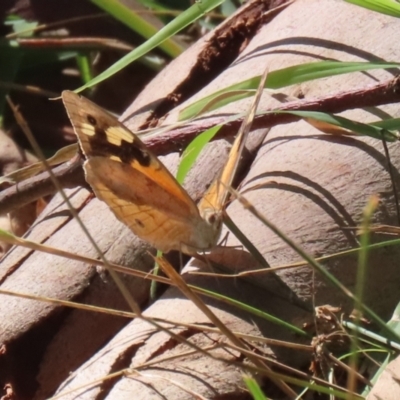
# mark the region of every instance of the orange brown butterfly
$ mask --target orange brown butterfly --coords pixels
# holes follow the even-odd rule
[[[79,141],[81,149],[86,158],[84,163],[85,177],[96,196],[107,204],[118,219],[126,225],[139,237],[163,252],[178,250],[190,255],[209,250],[216,245],[221,232],[223,215],[229,192],[227,188],[231,186],[246,139],[260,99],[267,75],[266,71],[262,77],[251,107],[241,126],[230,152],[227,162],[219,178],[215,180],[197,207],[188,194],[169,171],[141,140],[114,117],[87,99],[70,91],[64,91],[61,96]]]

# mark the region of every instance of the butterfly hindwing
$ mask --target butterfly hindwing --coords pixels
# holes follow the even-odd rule
[[[86,179],[96,193],[100,182],[120,200],[140,206],[147,205],[157,209],[173,219],[178,219],[184,221],[190,219],[191,215],[191,204],[184,202],[170,191],[166,190],[159,185],[157,181],[151,179],[140,171],[128,164],[105,157],[92,157],[85,162]],[[102,198],[99,194],[97,197]]]
[[[174,199],[166,192],[161,192],[155,187],[150,187],[146,193],[150,193],[153,189],[159,201],[165,200],[165,205],[161,208],[150,202],[143,196],[139,194],[137,197],[131,193],[139,192],[138,188],[143,185],[136,180],[133,180],[134,183],[122,188],[126,181],[121,175],[124,175],[123,170],[110,168],[107,161],[99,159],[88,163],[85,168],[86,172],[86,179],[93,189],[98,198],[108,204],[114,214],[138,236],[158,248],[166,252],[178,248],[184,243],[191,231],[193,222],[186,218],[182,218],[183,214],[178,216],[174,207]],[[107,170],[114,173],[108,178],[93,172],[97,167],[99,163],[103,164],[102,170]],[[110,184],[110,178],[115,182],[119,182],[118,185]],[[132,187],[138,184],[134,189]]]

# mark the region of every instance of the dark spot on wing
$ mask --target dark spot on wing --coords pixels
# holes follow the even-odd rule
[[[151,162],[150,156],[146,150],[137,147],[134,143],[132,144],[122,141],[122,146],[119,147],[120,151],[118,154],[119,158],[124,162],[129,163],[134,160],[138,161],[139,164],[143,166],[149,166]]]
[[[92,115],[88,114],[87,117],[88,122],[93,126],[95,127],[97,124],[97,120]]]
[[[95,132],[95,136],[89,136],[88,140],[90,144],[92,156],[103,156],[107,157],[111,155],[115,156],[121,159],[122,162],[128,164],[136,160],[140,165],[145,167],[150,165],[151,161],[151,156],[145,149],[137,145],[139,139],[135,139],[133,143],[126,142],[125,140],[121,139],[121,144],[120,146],[110,143],[107,139],[106,130],[108,126],[103,125],[96,120],[97,119],[88,113],[87,120],[94,128]]]

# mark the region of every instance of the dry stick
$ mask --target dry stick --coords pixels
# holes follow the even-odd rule
[[[57,190],[50,177],[50,173],[46,171],[11,186],[0,193],[0,214],[5,214],[24,205],[28,204],[33,201],[45,196],[55,194]],[[77,155],[73,159],[54,168],[53,173],[58,180],[60,185],[63,189],[74,188],[81,186],[87,187],[82,167],[83,162],[82,158]]]
[[[41,87],[30,85],[15,84],[14,82],[0,81],[0,88],[6,89],[7,91],[12,90],[27,93],[34,95],[42,96],[47,98],[52,97],[56,97],[60,94],[59,93],[48,90],[42,89]]]
[[[396,78],[392,79],[360,89],[345,91],[322,97],[304,100],[289,102],[275,109],[259,110],[260,111],[316,111],[332,113],[339,113],[351,109],[378,106],[392,103],[396,103],[400,101],[400,78]],[[216,116],[207,118],[201,121],[196,121],[196,124],[188,124],[180,128],[173,130],[167,135],[152,137],[145,141],[146,145],[155,153],[159,155],[167,154],[181,149],[196,136],[201,132],[218,124],[224,124],[226,116]],[[301,119],[301,117],[289,114],[277,114],[271,113],[264,115],[257,115],[252,124],[252,129],[266,128],[281,124],[291,123]],[[225,124],[218,134],[216,138],[225,137],[232,134],[232,132],[237,132],[244,118],[241,118]]]
[[[92,312],[100,313],[122,317],[132,319],[136,317],[135,313],[113,309],[78,303],[66,300],[62,300],[12,291],[0,289],[0,294],[31,300],[45,302],[55,305]],[[313,347],[309,345],[305,345],[293,342],[285,342],[285,341],[252,335],[236,331],[232,331],[234,335],[239,338],[251,342],[256,342],[265,344],[269,346],[276,346],[288,348],[295,350],[303,351],[309,353],[313,352]],[[218,328],[214,328],[207,325],[184,323],[180,321],[169,320],[160,318],[153,318],[153,321],[167,325],[169,324],[172,328],[185,328],[194,332],[205,333],[218,333],[222,332]],[[159,359],[153,361],[153,363],[159,362]],[[251,345],[255,348],[255,344]],[[257,348],[260,352],[262,351]]]
[[[59,26],[63,26],[74,23],[79,22],[85,21],[86,22],[92,19],[103,18],[107,18],[109,14],[103,13],[97,13],[97,14],[82,16],[66,19],[52,23],[39,25],[33,28],[27,29],[21,32],[17,32],[11,33],[5,36],[6,39],[10,40],[14,39],[18,39],[21,35],[28,33],[38,32],[49,29],[53,29]]]
[[[326,349],[324,349],[325,356],[334,363],[345,370],[348,374],[352,373],[365,385],[369,387],[373,387],[373,383],[362,375],[362,374],[357,371],[353,369],[353,370],[346,364],[337,358],[331,353]]]
[[[287,103],[275,110],[290,111],[316,111],[338,113],[350,109],[376,106],[400,102],[400,79],[396,78],[364,88],[337,93],[333,95],[307,100],[301,100]],[[201,132],[213,126],[224,123],[225,117],[217,116],[212,118],[208,118],[195,124],[188,124],[180,128],[172,130],[169,134],[152,137],[145,141],[146,145],[158,156],[182,149],[196,136]],[[8,212],[12,209],[20,207],[42,196],[36,194],[35,183],[30,183],[36,178],[29,178],[23,185],[19,184],[18,188],[13,187],[3,190],[0,194],[0,214]],[[272,114],[256,116],[252,125],[254,129],[270,127],[278,124],[291,123],[302,118],[289,114]],[[244,119],[238,119],[227,124],[221,129],[218,138],[224,137],[238,130]],[[74,174],[79,174],[78,182],[83,181],[83,171],[70,171],[68,165],[63,167],[58,176],[62,186],[64,181],[64,174],[69,177],[65,181],[70,182]],[[41,175],[40,185],[46,185],[46,178],[49,186],[53,187],[48,176]],[[12,202],[13,208],[9,208]],[[56,193],[54,188],[52,193]]]
[[[58,49],[62,46],[64,49],[73,48],[81,48],[86,49],[90,46],[95,48],[95,50],[105,50],[109,49],[126,53],[133,50],[133,47],[119,40],[106,38],[100,38],[92,37],[86,38],[49,38],[19,39],[18,42],[20,47],[29,48],[52,49]],[[55,95],[50,97],[56,97],[60,94]]]

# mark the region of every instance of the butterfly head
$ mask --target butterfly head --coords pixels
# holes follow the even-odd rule
[[[198,219],[197,222],[190,231],[190,236],[185,238],[187,239],[180,243],[179,250],[189,255],[193,255],[199,252],[202,252],[210,250],[216,245],[220,236],[222,225],[222,213],[210,207],[208,207],[201,210],[201,218]]]
[[[222,227],[222,223],[223,215],[221,210],[216,210],[212,207],[208,207],[201,210],[201,216],[205,223],[205,226],[208,232],[208,237],[210,241],[209,248],[215,246],[220,236]]]

